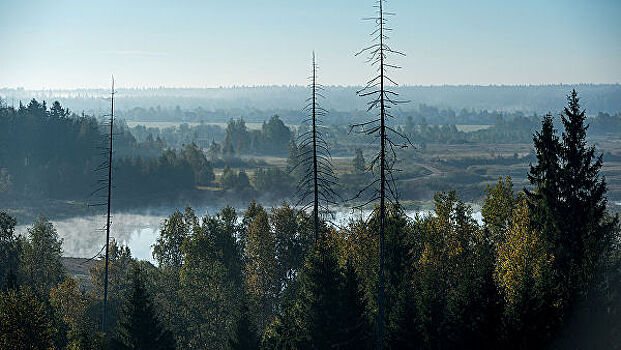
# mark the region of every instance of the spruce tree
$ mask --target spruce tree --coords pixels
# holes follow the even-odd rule
[[[344,268],[339,265],[337,249],[334,245],[321,239],[321,244],[317,244],[310,253],[300,281],[299,302],[302,306],[296,310],[302,314],[295,318],[302,321],[302,329],[306,331],[309,344],[302,344],[301,348],[327,349],[331,348],[346,349],[364,349],[370,346],[369,338],[370,332],[368,323],[364,314],[365,307],[358,279],[354,271],[353,264],[348,264]]]
[[[158,320],[149,294],[146,289],[143,281],[141,277],[141,268],[135,265],[132,268],[132,278],[133,289],[130,297],[126,304],[119,326],[117,338],[118,347],[129,349],[147,349],[151,350],[164,349],[175,349],[175,342],[172,334],[161,326]]]
[[[301,289],[303,302],[308,305],[307,320],[305,327],[309,331],[312,344],[319,348],[329,348],[336,343],[341,324],[338,319],[339,303],[339,286],[341,279],[337,258],[333,248],[324,244],[317,244],[309,257],[304,274],[302,277],[302,285]]]
[[[542,233],[546,247],[552,255],[560,300],[563,308],[568,306],[575,295],[585,293],[604,251],[610,244],[610,235],[616,224],[615,220],[608,219],[606,212],[606,183],[599,173],[603,164],[601,155],[596,155],[595,147],[587,145],[586,136],[587,128],[585,110],[581,109],[577,92],[574,89],[568,97],[568,105],[561,114],[564,130],[560,139],[555,134],[551,115],[544,117],[541,131],[534,135],[534,142],[538,164],[531,166],[528,177],[535,190],[531,192],[527,191],[533,226]]]
[[[259,341],[253,329],[250,317],[249,309],[245,301],[242,301],[242,305],[240,309],[240,313],[236,328],[232,337],[229,338],[228,347],[232,350],[250,350],[259,348]]]
[[[606,245],[606,236],[610,229],[604,221],[607,200],[604,196],[606,191],[606,184],[599,174],[603,163],[601,154],[597,157],[595,147],[586,145],[586,132],[589,126],[585,124],[586,116],[579,103],[577,91],[573,90],[568,97],[568,105],[564,110],[561,116],[564,129],[562,136],[562,147],[560,155],[562,170],[559,177],[560,195],[563,203],[561,219],[559,223],[563,237],[559,241],[555,255],[562,272],[567,273],[568,283],[574,280],[575,286],[569,285],[569,289],[585,287],[589,280],[602,250]]]
[[[344,267],[344,279],[341,294],[341,312],[343,312],[342,318],[345,323],[340,337],[342,341],[338,344],[340,349],[361,349],[370,348],[371,343],[370,338],[372,332],[366,316],[366,306],[364,300],[364,294],[361,288],[361,282],[355,270],[354,261],[348,260]]]
[[[530,164],[530,169],[527,176],[530,182],[534,187],[533,191],[525,190],[528,200],[529,209],[534,226],[544,235],[546,242],[555,247],[561,238],[559,231],[560,190],[559,186],[560,166],[559,161],[561,146],[558,136],[556,136],[553,122],[553,118],[551,114],[547,114],[542,121],[541,131],[535,133],[533,140],[537,162],[535,165]]]
[[[245,251],[246,255],[245,268],[245,281],[248,294],[248,306],[250,310],[253,326],[258,336],[261,336],[266,328],[273,320],[278,303],[279,294],[281,290],[278,277],[278,263],[276,259],[276,240],[270,226],[267,213],[262,207],[259,207],[249,228]]]

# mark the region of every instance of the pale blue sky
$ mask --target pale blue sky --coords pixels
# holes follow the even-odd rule
[[[316,51],[321,69],[321,82],[331,85],[361,85],[373,73],[360,57],[353,56],[356,51],[368,44],[371,23],[360,20],[373,14],[373,0],[225,0],[221,1],[97,0],[0,0],[0,87],[57,88],[106,87],[113,72],[121,87],[207,87],[241,85],[305,84],[312,50]],[[399,83],[411,85],[470,84],[613,83],[621,82],[621,0],[487,0],[483,1],[435,0],[390,0],[387,9],[398,14],[389,21],[394,30],[392,45],[409,55],[396,61],[405,67],[394,76]]]

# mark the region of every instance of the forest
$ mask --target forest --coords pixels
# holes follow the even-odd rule
[[[163,202],[183,196],[201,201],[219,201],[225,196],[242,202],[250,196],[260,198],[270,204],[293,199],[297,182],[302,174],[295,169],[300,151],[295,138],[309,129],[304,121],[296,128],[288,126],[277,116],[273,116],[257,129],[249,129],[243,118],[229,120],[225,128],[210,124],[161,128],[138,126],[130,127],[120,121],[115,128],[115,168],[117,181],[114,192],[120,207],[130,207],[145,201]],[[5,207],[16,208],[20,203],[44,200],[76,201],[85,205],[98,202],[99,198],[90,194],[98,188],[97,169],[105,159],[101,152],[106,136],[106,127],[103,120],[88,115],[77,115],[55,101],[49,109],[46,104],[33,99],[28,104],[13,108],[0,101],[0,201]],[[518,114],[506,117],[489,113],[474,114],[473,122],[495,119],[493,126],[470,131],[460,131],[454,124],[434,125],[427,123],[427,118],[436,120],[448,112],[425,106],[425,116],[406,117],[403,125],[398,125],[396,129],[417,141],[418,151],[401,150],[402,158],[414,157],[447,173],[447,178],[426,177],[428,169],[404,164],[402,191],[404,198],[431,200],[434,192],[456,186],[455,176],[470,182],[464,189],[467,200],[483,199],[481,181],[489,183],[502,174],[491,173],[489,177],[478,168],[467,174],[460,170],[475,167],[479,164],[487,166],[522,165],[521,169],[536,158],[531,146],[525,153],[518,148],[528,142],[542,117],[525,117]],[[335,189],[343,197],[351,196],[366,179],[362,171],[353,168],[353,157],[359,150],[364,165],[364,154],[369,155],[369,137],[349,132],[347,127],[329,126],[323,134],[333,155],[344,158]],[[515,152],[480,157],[471,151],[464,152],[461,159],[447,158],[445,154],[430,155],[428,162],[421,158],[429,148],[441,145],[494,145],[500,143],[515,143]],[[621,131],[621,115],[600,114],[587,118],[590,137],[611,137]],[[604,156],[612,162],[617,162],[619,156],[614,148]],[[412,189],[407,179],[422,178],[425,182]],[[138,183],[131,180],[138,177],[146,180]],[[616,176],[609,176],[609,181],[617,183]],[[451,119],[466,118],[460,115]]]
[[[20,45],[36,33],[38,46],[49,49],[46,33],[53,32],[59,47],[42,61],[25,46],[9,43],[1,58],[13,58],[2,74],[13,84],[73,86],[93,84],[103,65],[119,70],[133,86],[161,86],[157,88],[120,88],[112,73],[110,90],[0,88],[0,350],[40,349],[45,350],[310,349],[621,349],[621,90],[613,57],[616,28],[607,23],[619,6],[598,4],[595,17],[590,5],[560,13],[530,4],[519,9],[501,2],[441,8],[430,6],[421,12],[407,1],[397,5],[412,12],[406,21],[393,21],[385,0],[376,0],[367,43],[353,53],[371,69],[363,84],[350,82],[360,74],[342,56],[355,26],[337,13],[357,14],[358,7],[337,2],[324,7],[292,2],[280,14],[281,4],[246,2],[244,11],[227,9],[227,3],[180,5],[161,2],[146,6],[99,4],[63,5],[69,15],[48,17],[41,28],[30,6],[12,3],[11,11],[32,14],[5,26]],[[314,45],[325,32],[330,35],[323,68],[313,47],[308,85],[274,85],[274,81],[297,81],[300,48]],[[406,28],[406,48],[416,51],[416,70],[400,70],[407,55],[392,44],[393,24]],[[545,84],[540,82],[585,80],[604,84]],[[400,85],[396,81],[425,81],[430,86]],[[210,88],[168,88],[162,86],[221,86]],[[97,27],[104,14],[112,26]],[[419,35],[418,31],[433,24],[435,30]],[[446,79],[463,85],[436,85]],[[507,80],[522,85],[496,85]],[[45,65],[44,76],[34,68]],[[140,18],[150,10],[151,20]]]
[[[377,213],[367,220],[353,220],[341,227],[322,220],[319,239],[314,238],[312,215],[287,203],[267,208],[253,200],[242,213],[229,206],[214,214],[201,216],[189,207],[172,213],[162,224],[153,252],[155,264],[134,259],[128,247],[111,241],[109,268],[109,337],[100,332],[104,262],[101,258],[88,262],[90,276],[79,280],[72,276],[62,258],[62,241],[48,218],[37,218],[24,236],[15,234],[16,220],[4,211],[0,215],[0,347],[4,349],[39,348],[96,349],[292,349],[321,348],[362,349],[376,346],[378,265]],[[607,210],[606,183],[600,174],[603,158],[586,141],[586,118],[575,92],[570,95],[557,132],[552,115],[543,118],[533,137],[534,159],[528,171],[529,189],[516,188],[510,177],[503,177],[485,189],[481,224],[471,217],[472,209],[455,191],[435,193],[433,213],[409,219],[398,204],[389,206],[385,226],[386,301],[384,346],[395,349],[498,348],[521,349],[550,348],[617,348],[621,322],[621,241],[618,217]],[[71,116],[56,103],[49,111],[34,101],[16,111],[6,108],[0,122],[12,122],[36,130],[35,118],[44,118],[46,128],[66,128],[68,144],[79,143],[85,133],[98,131],[96,119]],[[163,177],[170,180],[176,170],[188,183],[213,181],[213,174],[194,166],[207,161],[191,145],[178,153],[167,149],[155,160],[172,166]],[[249,186],[247,174],[226,169],[222,186]],[[20,157],[43,172],[49,164],[36,157],[38,151],[24,145]],[[126,143],[118,142],[129,153],[147,147],[128,136]],[[359,150],[354,159],[356,173],[365,172],[363,156]],[[134,169],[138,164],[128,160],[118,168]],[[275,180],[270,169],[264,179]],[[87,153],[73,155],[89,160]],[[13,186],[28,186],[16,180]]]

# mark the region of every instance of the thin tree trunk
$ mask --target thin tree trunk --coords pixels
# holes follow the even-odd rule
[[[314,190],[314,221],[315,241],[318,242],[319,234],[319,204],[318,181],[317,149],[317,141],[316,118],[316,72],[315,55],[313,51],[313,61],[312,84],[312,106],[313,144],[313,156]]]
[[[107,191],[107,210],[106,233],[105,260],[104,290],[103,310],[102,321],[102,330],[105,335],[107,329],[107,306],[108,284],[109,256],[110,225],[111,207],[111,191],[112,169],[113,141],[113,132],[114,110],[114,78],[112,78],[111,101],[110,129],[109,140],[108,178]]]

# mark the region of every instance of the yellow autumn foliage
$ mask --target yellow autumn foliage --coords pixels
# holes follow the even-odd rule
[[[527,289],[531,289],[541,280],[545,269],[549,267],[553,259],[552,255],[548,254],[544,248],[542,237],[529,223],[529,211],[525,200],[521,200],[513,212],[506,238],[498,247],[495,274],[495,280],[505,299],[510,305],[517,302],[519,296]]]

